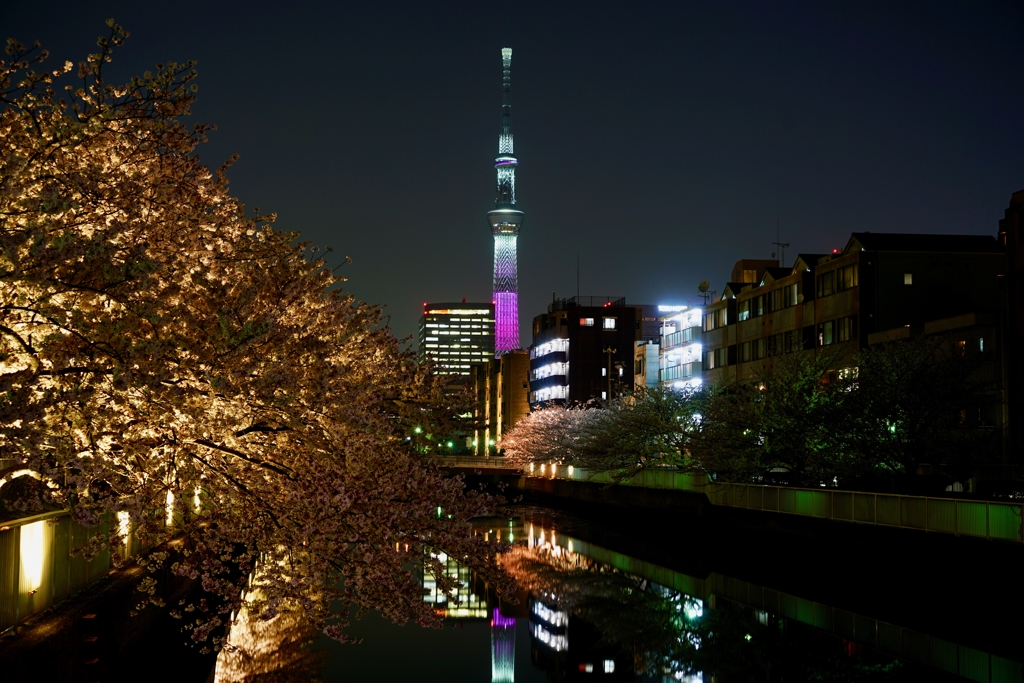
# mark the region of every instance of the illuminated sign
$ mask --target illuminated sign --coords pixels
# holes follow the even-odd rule
[[[690,307],[686,305],[660,305],[656,308],[658,308],[659,312],[680,312],[688,309]]]

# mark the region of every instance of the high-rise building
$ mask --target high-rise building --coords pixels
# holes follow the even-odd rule
[[[469,379],[471,367],[494,357],[495,348],[494,325],[494,306],[489,303],[431,303],[425,304],[420,322],[418,337],[418,359],[422,363],[429,357],[437,366],[436,373],[450,375],[454,379]]]
[[[503,68],[502,132],[499,137],[499,149],[494,164],[497,174],[497,189],[494,209],[488,212],[488,220],[494,240],[493,298],[495,310],[495,351],[498,356],[520,347],[519,335],[517,263],[517,238],[525,214],[516,207],[515,186],[515,170],[518,163],[514,153],[510,106],[510,78],[511,48],[503,48],[501,52]]]

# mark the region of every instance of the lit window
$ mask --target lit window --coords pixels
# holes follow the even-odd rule
[[[607,368],[602,367],[601,372],[602,377],[608,376],[607,375]]]
[[[912,273],[904,273],[903,279],[904,281],[904,285],[912,285],[913,283],[913,277]]]
[[[601,395],[602,400],[606,400],[607,398],[607,392],[602,390]]]
[[[604,317],[602,325],[603,329],[616,329],[616,318],[612,317]]]
[[[979,352],[984,352],[984,338],[979,338],[978,342],[978,346]]]
[[[581,318],[580,321],[580,326],[594,326],[594,318]]]
[[[614,673],[615,669],[615,664],[614,660],[604,660],[603,663],[604,673]]]

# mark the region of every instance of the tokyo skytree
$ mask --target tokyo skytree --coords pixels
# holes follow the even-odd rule
[[[494,163],[497,174],[497,189],[495,206],[488,214],[488,220],[494,239],[493,299],[495,307],[495,356],[520,348],[519,339],[517,256],[517,238],[525,214],[516,207],[515,186],[515,170],[518,162],[514,154],[510,106],[510,69],[512,48],[503,48],[501,52],[503,67],[502,131],[499,137],[498,155]]]

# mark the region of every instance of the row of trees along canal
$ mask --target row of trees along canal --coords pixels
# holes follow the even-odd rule
[[[173,533],[185,536],[182,554],[150,553],[150,568],[168,562],[179,575],[200,579],[211,600],[170,607],[197,641],[206,641],[241,603],[241,587],[259,561],[259,600],[248,602],[256,616],[271,617],[285,606],[297,606],[328,635],[341,639],[350,611],[378,610],[395,621],[438,626],[440,619],[423,599],[417,575],[426,564],[444,592],[455,588],[428,549],[440,549],[501,584],[494,560],[496,546],[470,534],[466,520],[487,512],[494,500],[463,490],[461,480],[443,476],[416,452],[419,433],[442,433],[450,412],[439,388],[387,329],[380,310],[345,293],[328,255],[271,226],[275,216],[250,212],[228,191],[227,163],[211,172],[195,154],[211,127],[183,124],[196,93],[194,64],[165,63],[122,85],[107,84],[104,70],[127,33],[111,21],[97,51],[78,64],[48,64],[46,51],[9,40],[0,75],[0,457],[38,475],[42,490],[7,503],[24,516],[46,506],[66,508],[79,523],[107,529],[84,554],[121,547],[125,527],[151,547]]]
[[[645,468],[669,466],[712,474],[718,481],[775,483],[802,486],[835,485],[905,490],[922,463],[941,465],[951,481],[965,481],[977,465],[1000,461],[1002,435],[982,419],[1000,399],[993,383],[985,380],[984,354],[933,336],[869,346],[852,355],[838,347],[774,358],[771,371],[751,380],[703,387],[687,391],[651,390],[611,401],[601,406],[554,407],[532,413],[507,434],[504,443],[506,455],[517,464],[553,462],[613,473],[620,481]]]

